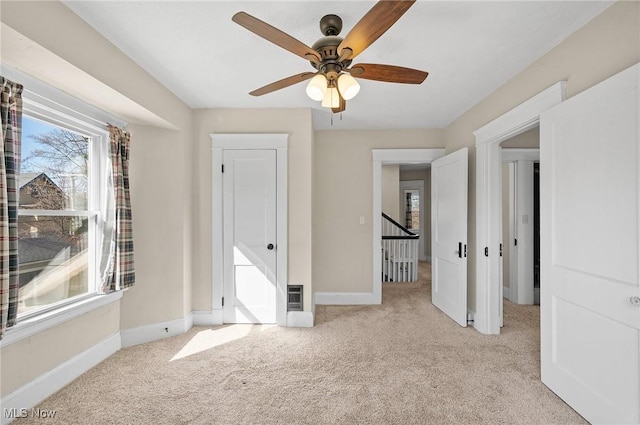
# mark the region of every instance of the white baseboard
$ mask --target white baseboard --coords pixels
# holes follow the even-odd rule
[[[210,311],[193,311],[193,325],[198,326],[208,326],[223,325],[223,310],[212,310]]]
[[[313,327],[314,323],[314,316],[312,312],[298,311],[288,311],[287,314],[287,327]]]
[[[503,285],[503,297],[509,299],[507,300],[511,300],[511,296],[510,289],[509,287],[504,287]]]
[[[20,409],[30,409],[49,397],[98,364],[116,352],[121,348],[121,334],[117,333],[77,355],[42,375],[3,398],[1,404],[4,411],[0,412],[2,424],[7,424],[14,419],[5,417],[5,412],[10,411],[20,412]]]
[[[193,326],[214,326],[223,324],[223,310],[213,310],[211,311],[193,311]],[[287,327],[313,327],[314,319],[314,312],[292,311],[287,313]]]
[[[315,305],[367,305],[380,304],[375,302],[373,293],[363,293],[365,292],[358,293],[336,292],[318,292],[314,294]]]
[[[170,321],[152,324],[130,329],[121,330],[120,335],[121,333],[122,348],[128,347],[162,339],[182,334],[188,331],[193,326],[194,318],[193,314],[190,313],[183,318]]]

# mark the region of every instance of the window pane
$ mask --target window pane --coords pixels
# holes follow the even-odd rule
[[[406,198],[405,213],[406,211],[405,217],[406,227],[414,232],[418,232],[420,227],[419,218],[420,214],[419,199],[419,191],[409,190],[405,190],[404,193]]]
[[[89,138],[62,128],[27,117],[23,117],[22,154],[20,181],[20,209],[74,210],[88,210],[88,180]]]
[[[420,214],[419,201],[419,192],[417,191],[411,193],[411,224],[412,222],[411,228],[417,230],[420,228],[419,219]]]
[[[18,221],[19,235],[19,301],[18,314],[27,312],[79,295],[87,293],[89,289],[88,256],[88,221],[87,217],[67,216],[20,216]]]

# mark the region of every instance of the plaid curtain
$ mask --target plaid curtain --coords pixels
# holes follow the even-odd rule
[[[135,279],[131,205],[130,201],[129,172],[130,134],[119,128],[109,125],[110,137],[110,148],[113,184],[115,203],[115,230],[113,234],[112,252],[107,277],[103,283],[102,292],[106,293],[124,289],[134,285]]]
[[[1,104],[2,136],[2,161],[0,161],[0,340],[4,334],[4,331],[15,324],[17,314],[19,281],[18,266],[18,230],[17,226],[18,214],[18,197],[19,193],[18,182],[20,163],[22,117],[22,95],[23,86],[0,77],[0,81],[2,85]]]

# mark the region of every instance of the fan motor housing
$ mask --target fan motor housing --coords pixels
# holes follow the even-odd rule
[[[338,61],[339,57],[337,50],[337,48],[344,39],[335,35],[330,35],[321,38],[314,43],[311,47],[319,54],[322,62],[315,64],[311,62],[313,67],[329,77],[329,73],[335,72],[336,76],[345,68],[349,67],[351,60]]]
[[[325,36],[316,41],[311,47],[311,48],[319,53],[323,61],[326,59],[338,59],[337,49],[338,45],[342,42],[342,38],[338,36]]]

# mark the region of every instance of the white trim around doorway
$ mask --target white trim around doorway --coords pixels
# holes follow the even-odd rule
[[[475,131],[476,145],[476,307],[474,319],[474,327],[483,334],[499,334],[501,325],[500,302],[503,292],[501,274],[502,263],[499,256],[499,247],[502,241],[502,173],[501,142],[537,126],[542,112],[562,102],[565,97],[565,81],[560,81]]]

